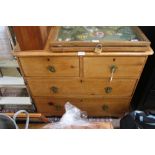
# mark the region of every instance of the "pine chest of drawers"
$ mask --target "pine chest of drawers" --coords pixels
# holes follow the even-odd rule
[[[38,112],[45,114],[47,116],[61,116],[64,112],[64,104],[68,101],[87,112],[88,116],[119,116],[130,110],[130,102],[148,56],[153,54],[149,41],[140,30],[139,28],[135,27],[52,27],[49,37],[44,50],[36,51],[22,51],[14,53],[17,57],[25,80],[33,100]]]

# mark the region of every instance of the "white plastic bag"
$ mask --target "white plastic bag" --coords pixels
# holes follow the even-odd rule
[[[87,118],[86,112],[82,112],[80,109],[73,105],[69,102],[68,101],[65,105],[65,112],[63,116],[62,117],[59,122],[55,123],[51,123],[45,126],[44,128],[50,128],[54,129],[55,128],[59,129],[68,128],[76,127],[76,125],[79,129],[80,126],[85,126],[89,125],[89,121],[85,118]]]

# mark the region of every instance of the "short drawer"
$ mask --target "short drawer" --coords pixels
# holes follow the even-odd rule
[[[111,72],[114,71],[113,76],[116,77],[135,77],[139,76],[143,68],[143,63],[144,65],[146,57],[84,57],[84,76],[87,77],[109,77],[111,76]]]
[[[42,97],[35,97],[34,99],[38,112],[43,113],[50,116],[59,116],[63,115],[65,111],[64,108],[65,103],[69,101],[72,104],[79,108],[83,111],[87,112],[88,116],[116,116],[123,115],[124,113],[129,111],[130,99],[131,98],[60,98]]]
[[[20,60],[21,65],[23,69],[25,76],[45,76],[54,77],[58,77],[63,76],[61,77],[66,77],[73,76],[71,77],[79,76],[79,58],[77,57],[21,57]]]
[[[113,81],[109,83],[109,79],[88,79],[82,80],[73,78],[69,78],[65,79],[59,78],[53,79],[55,78],[27,78],[28,84],[31,90],[33,96],[61,96],[68,95],[66,96],[73,95],[89,95],[93,96],[97,95],[110,96],[123,96],[130,97],[132,94],[137,80],[135,79],[113,79]]]

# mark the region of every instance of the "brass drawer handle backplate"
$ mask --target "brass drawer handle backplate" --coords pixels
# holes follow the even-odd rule
[[[105,103],[102,107],[102,110],[106,112],[109,110],[109,106],[106,104]]]
[[[49,66],[47,67],[50,72],[56,72],[56,70],[54,66]]]
[[[109,94],[110,93],[112,92],[112,87],[106,87],[105,89],[105,93]]]
[[[58,88],[54,86],[53,87],[52,85],[51,90],[53,93],[58,93]]]

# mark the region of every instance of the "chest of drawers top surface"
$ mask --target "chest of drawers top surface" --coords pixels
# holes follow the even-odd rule
[[[150,42],[143,33],[138,27],[116,26],[105,27],[105,26],[98,27],[98,26],[92,27],[94,26],[87,26],[85,27],[52,27],[47,41],[44,50],[30,51],[22,52],[18,52],[15,54],[21,57],[22,56],[50,56],[77,56],[81,53],[78,52],[83,52],[82,56],[83,55],[90,56],[110,56],[117,55],[117,56],[124,55],[128,55],[126,56],[133,55],[137,56],[144,55],[149,55],[153,54],[153,52],[150,47]]]

